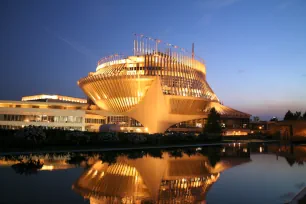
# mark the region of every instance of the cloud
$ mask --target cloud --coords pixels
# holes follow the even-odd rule
[[[73,41],[63,37],[59,34],[52,30],[47,27],[43,27],[46,32],[51,34],[58,39],[63,42],[70,46],[71,48],[80,53],[86,56],[95,60],[96,58],[97,60],[97,56],[96,56],[88,49],[77,42]]]
[[[306,77],[306,74],[303,74],[300,76],[305,77]]]

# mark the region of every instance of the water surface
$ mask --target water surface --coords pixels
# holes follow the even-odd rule
[[[306,185],[306,146],[282,146],[275,144],[258,144],[249,145],[237,143],[221,146],[190,148],[177,148],[113,152],[79,153],[67,153],[28,155],[4,156],[0,157],[0,185],[1,203],[119,203],[257,203],[283,203],[289,200]]]

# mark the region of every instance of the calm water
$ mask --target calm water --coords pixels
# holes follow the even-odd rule
[[[265,203],[269,204],[286,202],[306,186],[306,146],[285,146],[260,144],[246,145],[236,143],[224,146],[190,148],[134,151],[87,153],[68,153],[9,156],[0,156],[0,203],[32,203],[89,203],[93,204],[98,203],[234,203]]]

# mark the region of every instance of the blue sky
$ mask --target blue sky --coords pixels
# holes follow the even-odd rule
[[[84,95],[75,82],[80,78],[86,76],[88,72],[95,70],[96,63],[101,57],[117,52],[121,52],[127,54],[132,53],[132,33],[141,33],[190,49],[194,41],[196,54],[205,59],[207,68],[207,80],[220,99],[226,105],[253,115],[258,115],[264,119],[274,116],[282,117],[288,109],[306,111],[306,0],[205,0],[147,1],[143,0],[127,1],[107,1],[55,0],[51,1],[43,0],[18,0],[0,0],[0,84],[2,88],[0,95],[0,99],[20,100],[21,96],[42,93],[59,94],[83,97]]]

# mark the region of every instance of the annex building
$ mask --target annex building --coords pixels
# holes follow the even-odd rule
[[[64,96],[41,94],[43,95],[38,95],[22,97],[21,101],[0,100],[0,128],[9,129],[16,129],[31,125],[36,126],[42,126],[50,128],[55,128],[67,130],[92,131],[98,131],[100,126],[105,123],[105,117],[87,112],[88,108],[87,100],[78,98]]]

